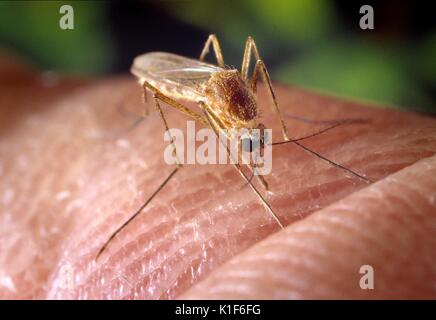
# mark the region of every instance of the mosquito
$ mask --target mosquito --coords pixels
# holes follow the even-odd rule
[[[368,178],[325,157],[300,143],[300,141],[325,132],[346,122],[354,122],[353,119],[346,121],[326,121],[330,126],[316,133],[297,139],[291,139],[276,98],[269,74],[252,37],[247,38],[242,62],[241,71],[225,65],[220,45],[217,36],[213,34],[208,37],[198,60],[163,52],[154,52],[143,54],[135,58],[130,72],[136,77],[143,90],[144,103],[147,99],[147,90],[152,93],[156,107],[166,131],[169,132],[168,122],[159,102],[163,102],[179,111],[188,117],[212,129],[219,140],[219,132],[228,132],[232,129],[247,129],[249,134],[238,141],[239,146],[250,151],[254,148],[263,148],[266,142],[263,135],[251,134],[256,128],[256,132],[263,131],[265,127],[261,122],[256,97],[258,79],[260,74],[267,86],[275,113],[280,123],[283,141],[272,143],[274,145],[292,143],[332,165],[351,174],[367,183],[371,182]],[[272,207],[252,181],[254,176],[267,191],[269,187],[267,182],[263,176],[254,174],[255,167],[250,164],[246,166],[251,172],[251,176],[244,173],[238,161],[234,161],[232,165],[250,187],[280,228],[285,227]],[[180,161],[176,161],[175,167],[148,199],[142,204],[134,214],[115,230],[101,248],[96,257],[96,261],[116,236],[134,219],[139,215],[183,166]],[[218,65],[203,62],[212,45]],[[198,104],[200,112],[196,112],[176,100],[180,99]],[[255,63],[251,77],[249,77],[249,69],[251,60],[254,55]],[[149,113],[145,102],[145,116]],[[228,147],[227,154],[232,156]],[[226,139],[233,139],[227,134]],[[306,120],[296,117],[297,120]]]

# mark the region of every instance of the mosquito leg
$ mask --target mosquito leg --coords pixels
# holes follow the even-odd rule
[[[177,166],[159,186],[155,191],[139,209],[127,220],[116,230],[115,230],[101,248],[96,256],[96,262],[98,259],[105,250],[110,243],[116,236],[118,234],[132,221],[137,217],[152,200],[164,187],[182,166],[181,162],[178,158],[176,153],[176,164]],[[160,115],[165,128],[166,132],[169,132],[169,129],[167,121],[158,100],[159,98],[156,92],[154,95],[156,107]],[[171,138],[170,142],[173,146],[175,151],[176,149],[172,136],[170,133]]]
[[[165,186],[176,173],[180,168],[181,167],[176,167],[159,186],[155,191],[141,206],[134,214],[119,227],[115,230],[104,244],[100,249],[98,253],[95,258],[96,262],[98,260],[101,255],[106,249],[110,243],[124,228],[140,214],[143,210],[155,197]]]
[[[247,179],[251,182],[254,177],[259,181],[266,191],[269,191],[269,187],[268,183],[263,176],[255,174],[256,167],[251,165],[252,164],[249,164],[247,165],[251,172],[249,178]],[[248,182],[241,187],[241,189],[248,185]]]
[[[257,47],[252,37],[248,37],[246,41],[241,70],[241,74],[243,79],[246,80],[248,79],[248,73],[251,59],[251,55],[253,54],[256,60],[260,60],[260,56],[258,52]]]
[[[275,212],[271,206],[262,195],[259,191],[253,184],[247,176],[242,170],[236,159],[234,159],[229,147],[225,145],[228,155],[231,159],[235,168],[238,172],[249,185],[258,197],[264,206],[265,206],[281,229],[284,229],[284,226]],[[219,128],[216,124],[207,107],[204,103],[199,103],[204,112],[206,120],[207,120],[209,125],[213,130],[220,142],[224,145],[223,141],[222,141],[218,132]]]
[[[253,38],[248,36],[246,42],[242,64],[241,69],[241,75],[244,80],[248,80],[248,73],[252,54],[256,60],[256,63],[251,82],[251,87],[255,93],[257,89],[257,83],[258,73],[261,72],[265,82],[267,83],[271,97],[272,97],[274,109],[277,114],[279,118],[282,129],[282,133],[285,140],[290,140],[287,128],[282,117],[272,85],[267,69],[260,57],[257,47]]]
[[[264,188],[267,191],[269,191],[269,186],[267,182],[263,176],[255,174],[256,166],[256,164],[254,165],[251,164],[251,162],[247,164],[247,165],[251,173],[249,179],[249,181],[252,181],[253,177],[257,177],[256,178]],[[240,147],[239,149],[242,155],[242,148]],[[245,187],[246,183],[243,187]]]
[[[142,99],[144,107],[144,112],[143,116],[146,117],[149,115],[149,110],[147,100],[148,100],[147,97],[147,91],[145,90],[143,90]]]
[[[136,218],[151,201],[159,192],[170,180],[175,174],[182,166],[182,165],[176,154],[176,164],[177,166],[170,174],[161,184],[156,190],[138,210],[113,233],[101,248],[96,256],[96,260],[97,260],[117,234],[121,232],[128,224]],[[162,108],[161,108],[157,97],[155,94],[155,100],[156,106],[163,122],[166,132],[169,132],[168,124],[163,112]],[[175,150],[174,140],[171,135],[171,139],[170,143],[173,144],[174,150]]]
[[[134,129],[149,115],[149,111],[147,95],[147,88],[160,98],[163,101],[187,115],[204,124],[205,124],[203,117],[199,115],[175,101],[167,97],[162,93],[158,89],[147,82],[144,82],[142,85],[143,89],[142,96],[143,105],[144,103],[143,115],[136,118],[134,122],[125,129],[124,129],[116,135],[116,137],[124,135],[128,133]],[[123,103],[120,103],[118,107],[121,114],[125,115],[127,112],[124,108]]]
[[[144,80],[143,86],[144,92],[147,88],[148,89],[153,92],[153,93],[157,99],[158,98],[160,101],[164,102],[172,107],[173,107],[193,119],[205,125],[207,125],[207,123],[203,116],[191,110],[180,103],[162,93],[160,90],[153,86],[149,83],[145,81]]]
[[[254,93],[256,90],[258,74],[260,72],[261,72],[263,76],[265,82],[267,83],[269,91],[270,94],[273,102],[274,109],[276,113],[279,118],[282,130],[282,134],[284,139],[286,140],[290,140],[287,128],[280,111],[274,91],[272,85],[271,80],[265,65],[263,61],[259,59],[256,63],[252,79],[252,86]]]
[[[156,109],[157,108],[160,115],[166,131],[167,132],[171,135],[170,136],[170,142],[173,146],[174,150],[176,150],[176,145],[174,144],[174,140],[171,134],[170,133],[170,130],[166,119],[162,109],[159,103],[158,98],[155,94],[154,98],[155,98]],[[179,160],[176,153],[175,157],[176,159],[176,163],[177,167],[181,167],[182,165],[180,159]]]
[[[262,185],[265,189],[267,191],[269,191],[269,186],[266,180],[265,179],[262,175],[256,175],[255,172],[255,168],[250,165],[249,166],[250,170],[251,168],[252,173],[256,178]]]
[[[331,129],[339,125],[345,123],[343,122],[338,124],[334,123],[330,123],[332,126],[314,134],[294,140],[290,140],[287,128],[280,111],[269,74],[265,65],[261,59],[254,40],[250,37],[248,37],[246,43],[242,65],[241,70],[241,74],[244,80],[248,80],[248,71],[252,54],[255,56],[256,62],[253,74],[251,81],[251,85],[253,92],[257,92],[257,81],[259,72],[263,75],[263,80],[267,83],[270,94],[272,98],[275,111],[279,117],[282,130],[283,137],[285,141],[274,144],[294,143],[308,152],[341,169],[342,169],[367,182],[372,182],[369,179],[343,166],[332,161],[298,142],[300,140],[315,136]],[[363,122],[362,119],[347,119],[351,122]]]
[[[289,118],[293,120],[299,121],[304,123],[318,125],[327,125],[348,124],[366,124],[371,122],[370,119],[360,118],[347,118],[336,120],[321,120],[311,119],[300,116],[292,115],[286,112],[282,115],[286,118]]]
[[[256,167],[255,167],[250,164],[248,166],[251,172],[250,176],[248,180],[251,182],[254,176],[259,181],[266,191],[269,191],[269,187],[268,183],[263,176],[255,174]],[[242,188],[249,184],[248,183],[248,182],[242,187]]]
[[[204,61],[205,57],[209,51],[211,44],[213,47],[214,51],[218,64],[218,66],[224,68],[224,61],[220,45],[216,35],[215,34],[211,34],[208,38],[200,55],[199,59],[200,61]]]

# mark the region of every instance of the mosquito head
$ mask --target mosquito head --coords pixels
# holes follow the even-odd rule
[[[270,138],[263,124],[259,124],[257,128],[249,129],[245,133],[241,135],[241,146],[243,151],[247,152],[251,152],[256,151],[264,148],[265,144],[269,142]]]

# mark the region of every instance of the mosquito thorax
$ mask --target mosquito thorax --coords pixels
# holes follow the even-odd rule
[[[204,93],[210,106],[220,109],[215,111],[221,112],[221,116],[225,118],[224,120],[234,127],[239,127],[238,122],[243,126],[244,123],[250,122],[257,117],[257,104],[253,93],[241,76],[237,70],[225,70],[212,74],[204,89]]]

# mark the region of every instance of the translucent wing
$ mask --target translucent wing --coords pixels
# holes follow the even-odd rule
[[[151,52],[136,57],[131,68],[131,72],[142,81],[146,81],[156,87],[165,94],[175,97],[175,96],[191,100],[198,100],[201,94],[199,90],[202,84],[208,81],[211,75],[216,72],[224,70],[217,66],[192,59],[169,53],[159,52]]]

